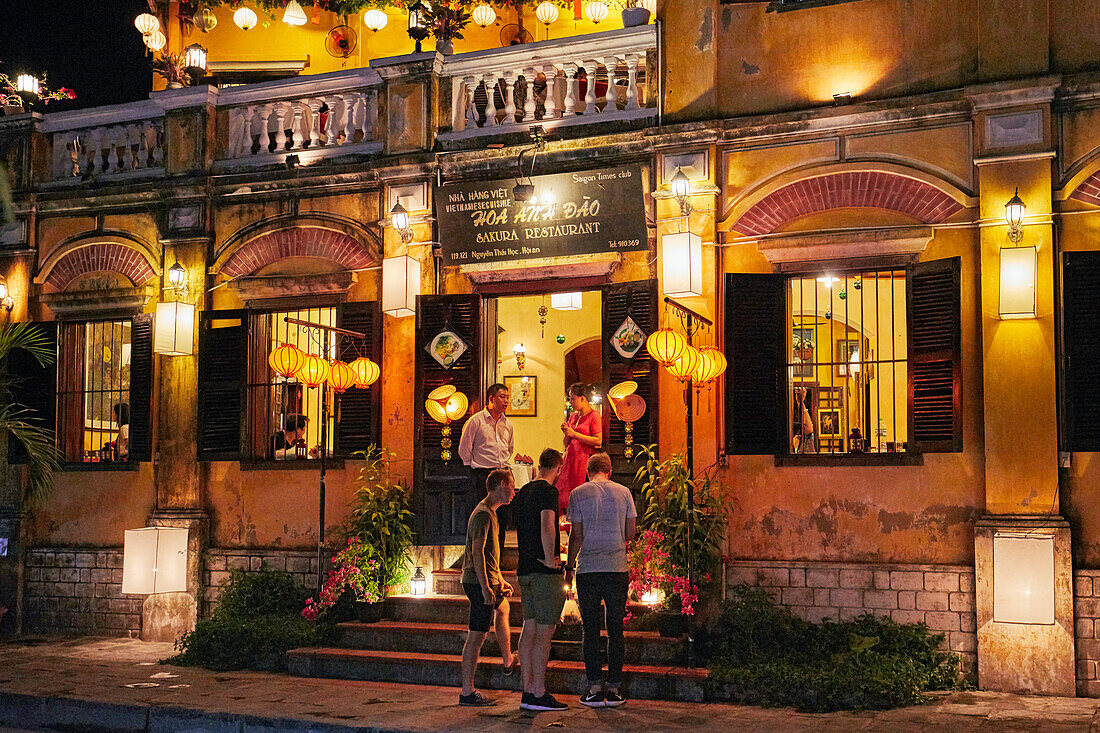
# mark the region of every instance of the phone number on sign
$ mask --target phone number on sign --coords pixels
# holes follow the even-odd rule
[[[631,240],[617,240],[609,241],[609,247],[613,249],[616,248],[623,248],[638,247],[640,244],[640,240],[636,239]]]

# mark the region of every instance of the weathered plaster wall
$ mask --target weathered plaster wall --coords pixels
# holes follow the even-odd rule
[[[136,470],[118,471],[67,470],[55,473],[54,488],[45,501],[33,512],[29,523],[30,545],[41,544],[99,546],[113,546],[122,544],[124,530],[144,527],[155,506],[155,491],[153,483],[153,463],[141,463]]]

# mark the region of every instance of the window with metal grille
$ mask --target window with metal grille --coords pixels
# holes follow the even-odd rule
[[[909,381],[906,272],[902,268],[805,275],[788,279],[788,349],[787,372],[789,407],[789,452],[802,454],[886,453],[905,452],[908,446],[908,385]]]
[[[63,324],[59,349],[59,370],[57,407],[58,429],[57,438],[64,460],[70,463],[94,463],[127,462],[131,460],[130,439],[131,405],[131,346],[132,324],[130,319]]]
[[[295,377],[284,379],[269,368],[268,357],[272,350],[282,344],[292,344],[307,353],[322,356],[327,360],[338,358],[336,335],[330,332],[285,322],[289,318],[332,327],[336,325],[336,307],[315,307],[302,309],[253,313],[249,324],[248,373],[245,405],[247,433],[244,455],[245,460],[295,460],[319,457],[321,449],[322,418],[328,421],[324,449],[332,454],[336,431],[336,420],[331,404],[328,410],[323,409],[322,401],[323,389],[306,387]]]

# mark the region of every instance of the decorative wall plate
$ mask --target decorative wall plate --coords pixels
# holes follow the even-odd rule
[[[462,338],[453,331],[445,329],[432,338],[425,347],[429,354],[442,366],[449,369],[467,351],[468,347]]]
[[[615,331],[610,340],[611,346],[625,359],[630,359],[634,357],[645,343],[646,335],[629,315]]]

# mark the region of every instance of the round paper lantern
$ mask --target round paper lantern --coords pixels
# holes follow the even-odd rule
[[[376,8],[365,11],[363,18],[364,25],[373,32],[377,32],[383,28],[388,24],[388,17],[385,12]]]
[[[295,0],[290,0],[285,9],[282,21],[292,26],[300,26],[307,23],[308,19],[301,5]]]
[[[217,24],[217,18],[212,9],[208,7],[203,7],[194,17],[194,24],[197,29],[205,33],[211,31]]]
[[[310,388],[314,388],[319,386],[325,382],[329,373],[329,364],[322,357],[314,355],[307,355],[302,365],[295,375],[301,383]]]
[[[671,329],[665,328],[654,332],[646,339],[646,349],[650,356],[656,360],[660,365],[666,367],[678,358],[687,346],[687,342],[683,335]]]
[[[484,28],[496,21],[497,16],[495,10],[487,4],[481,4],[474,8],[472,12],[472,20],[478,25]]]
[[[327,379],[328,383],[333,390],[339,395],[356,384],[356,373],[348,364],[342,361],[336,360],[329,365],[329,373]]]
[[[307,355],[296,346],[284,343],[272,351],[269,356],[269,364],[274,372],[286,379],[294,376],[303,365]]]
[[[242,30],[246,31],[252,29],[257,23],[258,18],[255,12],[247,7],[243,6],[236,10],[233,17],[234,23]]]
[[[449,421],[457,420],[466,414],[469,404],[468,399],[464,393],[460,392],[456,392],[449,397],[444,408],[447,417]]]
[[[598,24],[607,18],[609,11],[607,6],[603,1],[596,0],[596,1],[587,3],[584,9],[586,17],[594,24]]]
[[[160,29],[160,24],[157,17],[149,13],[142,13],[135,18],[135,26],[143,36],[147,36]]]
[[[156,30],[151,33],[142,37],[147,47],[154,52],[159,51],[165,47],[167,42],[165,34],[159,30]]]
[[[699,350],[690,345],[685,345],[684,349],[676,359],[665,367],[672,376],[681,381],[685,381],[693,376],[701,358]]]
[[[727,366],[727,361],[722,351],[713,346],[709,346],[700,350],[705,364],[705,369],[701,366],[696,372],[693,378],[697,383],[706,384],[712,382],[720,376],[725,370]]]
[[[356,381],[355,386],[359,388],[366,388],[372,385],[380,377],[380,367],[371,360],[364,357],[361,357],[356,359],[349,365],[356,374]]]
[[[559,10],[555,4],[547,0],[537,6],[536,11],[536,18],[548,26],[556,21],[559,16]]]

